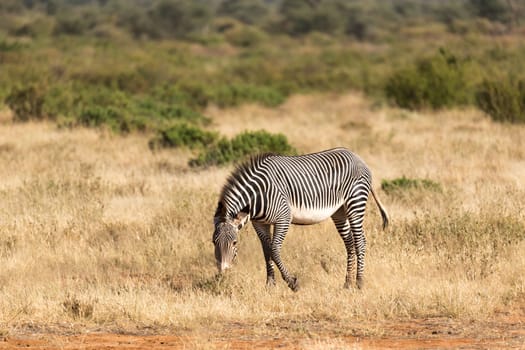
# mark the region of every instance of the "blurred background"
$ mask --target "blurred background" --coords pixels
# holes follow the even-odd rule
[[[271,107],[280,106],[291,94],[363,92],[378,106],[387,104],[413,110],[433,110],[453,107],[476,106],[498,121],[525,122],[525,85],[523,81],[525,3],[514,0],[382,0],[364,1],[342,0],[3,0],[0,4],[0,108],[10,110],[15,121],[42,119],[54,121],[61,127],[83,126],[109,129],[117,133],[151,132],[150,148],[188,146],[192,148],[215,147],[215,155],[204,155],[191,164],[219,164],[230,160],[233,145],[209,128],[210,120],[207,111],[211,106],[221,108],[253,103]],[[248,139],[276,151],[287,151],[286,139],[273,139],[268,134],[249,135]]]

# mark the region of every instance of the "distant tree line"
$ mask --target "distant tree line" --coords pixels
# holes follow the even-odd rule
[[[208,122],[204,114],[208,106],[231,107],[246,103],[257,103],[269,107],[277,106],[293,94],[358,90],[376,98],[409,109],[435,109],[476,105],[497,121],[525,123],[525,77],[522,67],[525,56],[522,41],[525,1],[511,0],[163,0],[0,0],[0,108],[6,106],[12,110],[15,120],[50,119],[64,126],[106,127],[118,132],[147,131],[158,132],[151,147],[177,147],[192,140],[198,145],[215,145],[214,158],[227,159],[238,151],[236,143],[199,130]],[[246,143],[276,144],[280,142],[253,134]],[[495,45],[494,35],[507,34],[504,45]],[[206,155],[201,160],[203,164],[220,163]]]
[[[517,0],[445,0],[439,1],[417,0],[397,0],[393,1],[375,0],[364,1],[358,0],[1,0],[0,5],[0,29],[16,35],[38,35],[47,31],[55,35],[84,35],[92,33],[103,35],[115,28],[128,33],[135,38],[159,39],[164,38],[185,38],[195,35],[204,35],[227,30],[238,24],[249,26],[269,35],[280,34],[300,36],[315,32],[333,35],[354,37],[359,40],[377,40],[399,27],[416,23],[438,22],[445,24],[451,31],[458,30],[458,22],[480,19],[496,22],[508,28],[520,24],[525,14],[525,2]],[[30,12],[39,13],[41,17],[30,16],[31,20],[12,20],[13,15],[21,16]]]

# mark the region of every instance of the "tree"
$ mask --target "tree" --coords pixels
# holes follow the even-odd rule
[[[236,19],[244,23],[252,25],[261,22],[268,14],[268,7],[260,0],[224,0],[220,5],[217,12],[220,15],[231,17]]]
[[[492,21],[498,21],[502,23],[510,23],[512,20],[512,12],[511,1],[503,0],[470,0],[470,6],[473,8],[474,14],[480,17],[486,18]]]
[[[154,7],[149,13],[151,20],[158,26],[165,36],[172,37],[183,37],[204,27],[208,22],[211,16],[211,13],[207,5],[198,1],[184,0],[163,0],[158,3]]]
[[[297,35],[306,34],[313,31],[316,31],[333,34],[343,29],[345,20],[344,12],[340,9],[342,2],[334,0],[330,1],[312,0],[308,1],[298,0],[284,0],[281,5],[280,12],[283,17],[283,27],[286,32],[293,35]]]

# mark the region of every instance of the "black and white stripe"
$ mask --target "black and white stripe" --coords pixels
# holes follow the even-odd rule
[[[267,154],[256,156],[246,163],[239,166],[228,179],[220,195],[219,206],[216,213],[216,221],[227,222],[234,220],[240,212],[248,215],[261,241],[267,265],[267,283],[274,283],[273,263],[276,264],[283,278],[294,291],[298,286],[296,278],[289,273],[281,259],[280,252],[283,241],[290,224],[314,224],[331,217],[345,244],[347,251],[347,273],[345,286],[350,287],[353,274],[354,252],[357,257],[357,286],[362,288],[366,242],[362,226],[369,192],[373,195],[382,215],[384,228],[388,223],[388,215],[373,190],[371,172],[361,158],[343,147],[321,152],[298,156],[286,156]],[[271,224],[275,227],[272,237],[270,230]],[[220,233],[216,226],[215,238]]]

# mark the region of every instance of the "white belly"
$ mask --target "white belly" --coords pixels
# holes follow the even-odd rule
[[[330,217],[339,209],[340,205],[337,206],[318,209],[300,208],[295,207],[291,206],[292,222],[293,224],[297,224],[306,225],[315,224],[325,220]]]

